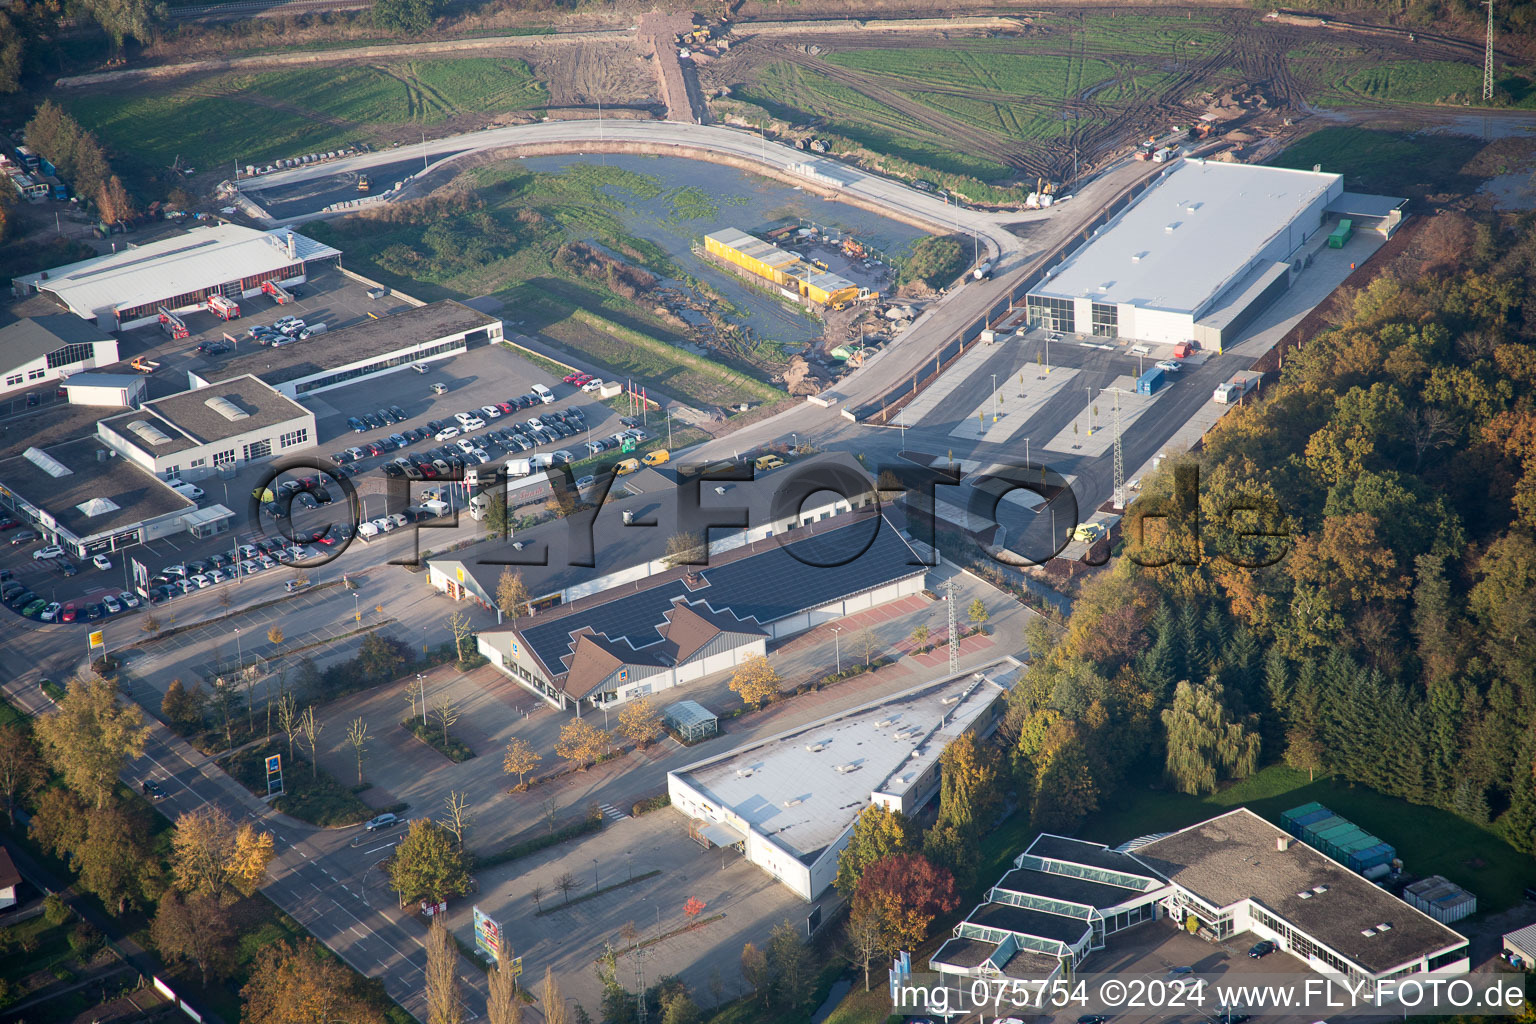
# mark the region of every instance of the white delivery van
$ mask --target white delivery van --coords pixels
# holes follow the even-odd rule
[[[491,503],[491,496],[483,493],[473,495],[470,499],[467,506],[472,519],[478,521],[484,518]]]
[[[360,522],[357,528],[357,535],[365,540],[378,535],[380,529],[370,521]]]
[[[448,503],[438,499],[433,499],[421,502],[421,507],[430,511],[436,516],[441,516],[445,514],[449,511],[449,507]]]
[[[555,397],[552,391],[547,387],[541,384],[533,384],[530,390],[533,394],[537,395],[543,404],[553,404]]]
[[[529,475],[533,472],[533,465],[530,459],[523,458],[509,460],[506,464],[506,470],[508,475],[514,477],[525,477]]]
[[[167,481],[170,486],[180,494],[192,500],[196,501],[202,499],[206,493],[203,490],[191,484],[182,481],[178,479]]]

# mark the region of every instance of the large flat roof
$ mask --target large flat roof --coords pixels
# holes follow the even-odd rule
[[[274,348],[251,345],[246,352],[221,364],[215,372],[210,372],[205,379],[220,380],[251,373],[270,384],[277,385],[380,356],[418,344],[500,323],[500,319],[480,312],[456,300],[443,300],[324,333],[295,344]]]
[[[276,424],[309,417],[309,410],[251,375],[244,375],[204,387],[183,392],[143,404],[138,410],[114,416],[102,421],[104,425],[152,456],[164,455],[247,434]],[[142,422],[154,430],[136,427]]]
[[[45,271],[15,278],[19,283],[54,294],[80,316],[95,316],[118,307],[131,307],[208,288],[212,286],[281,269],[299,261],[340,257],[340,251],[300,234],[294,234],[295,256],[287,255],[287,230],[263,231],[230,223],[200,228],[143,245],[130,245],[116,252]]]
[[[535,598],[596,581],[618,571],[664,558],[668,540],[681,531],[678,522],[684,487],[694,487],[692,482],[679,483],[671,473],[648,468],[616,480],[607,500],[591,522],[590,529],[577,535],[566,521],[558,519],[517,533],[516,538],[481,542],[455,552],[434,556],[433,562],[451,572],[461,567],[489,596],[493,594],[506,563],[540,561],[544,564],[513,566]],[[873,490],[873,480],[853,457],[844,453],[824,453],[794,461],[791,466],[749,481],[727,483],[725,495],[719,495],[707,484],[700,487],[698,503],[704,509],[746,507],[749,526],[756,527],[772,521],[775,496],[804,472],[834,472],[846,490],[857,486]],[[711,530],[711,542],[719,543],[726,529]],[[633,524],[623,522],[624,512],[632,513]],[[807,500],[806,505],[814,508],[821,500]],[[591,561],[591,566],[571,563]]]
[[[1007,660],[977,672],[931,682],[899,694],[816,721],[672,773],[694,789],[746,820],[754,829],[805,863],[813,863],[870,804],[873,793],[903,794],[957,737],[1016,680],[1020,667]]]
[[[1383,973],[1417,958],[1467,942],[1463,936],[1412,907],[1243,807],[1143,845],[1129,855],[1215,907],[1228,907],[1249,898],[1371,972]]]
[[[800,530],[793,539],[773,537],[711,557],[710,566],[674,568],[523,620],[515,631],[553,679],[570,669],[578,633],[599,634],[613,645],[634,652],[664,639],[669,615],[678,601],[704,606],[709,612],[758,627],[928,571],[891,522],[872,510],[859,510]],[[506,631],[486,631],[484,637]]]
[[[154,518],[195,508],[195,503],[182,496],[151,475],[115,453],[96,437],[85,437],[42,449],[30,449],[18,456],[0,460],[0,484],[34,507],[51,513],[60,526],[80,539],[120,530]],[[98,452],[111,453],[99,458]]]
[[[1309,205],[1342,179],[1336,174],[1185,158],[1064,262],[1054,274],[1034,288],[1030,293],[1065,299],[1086,298],[1105,303],[1124,303],[1143,308],[1193,314],[1228,286],[1235,275],[1243,272],[1268,242]]]

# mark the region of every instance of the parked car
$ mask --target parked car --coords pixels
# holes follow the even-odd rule
[[[123,607],[117,599],[111,595],[107,595],[102,598],[102,603],[108,613],[116,614],[122,611]]]
[[[370,819],[365,825],[365,829],[370,832],[389,828],[397,824],[400,820],[396,814],[387,812]]]
[[[1169,359],[1160,361],[1155,364],[1156,368],[1172,373],[1177,373],[1182,371],[1182,364],[1176,360]]]
[[[76,621],[79,614],[79,610],[74,603],[66,603],[59,614],[60,622],[71,623]]]
[[[97,554],[92,559],[92,563],[98,570],[108,570],[112,568],[111,560],[104,554]]]
[[[19,546],[29,543],[38,539],[38,535],[35,531],[29,530],[22,530],[11,537],[10,542],[11,546]]]
[[[64,555],[63,549],[57,545],[48,545],[33,552],[32,557],[36,560],[42,560],[59,558]]]
[[[594,378],[581,385],[581,391],[590,393],[599,391],[604,386],[604,381]]]
[[[57,602],[52,602],[45,607],[39,617],[42,621],[49,622],[55,621],[60,613],[62,606]]]
[[[430,385],[431,392],[435,395],[443,395],[448,391],[448,387],[442,383],[434,383]]]
[[[368,428],[367,424],[357,416],[352,416],[347,419],[347,425],[355,432],[361,433],[365,432]]]
[[[1269,940],[1264,940],[1257,943],[1250,948],[1248,952],[1248,956],[1253,959],[1260,959],[1278,950],[1277,944]]]
[[[141,603],[140,598],[132,592],[124,591],[119,594],[118,598],[125,607],[130,609],[139,607]]]

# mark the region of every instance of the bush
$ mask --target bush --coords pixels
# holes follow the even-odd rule
[[[312,775],[309,761],[295,748],[291,755],[284,741],[276,741],[244,748],[220,761],[220,766],[256,796],[266,796],[265,756],[277,753],[283,754],[285,794],[274,799],[272,805],[275,809],[315,825],[336,826],[353,824],[368,820],[378,812],[365,804],[327,773],[321,770]]]
[[[82,921],[73,928],[68,937],[69,946],[75,953],[84,956],[95,950],[101,941],[101,935],[98,930],[87,922]]]
[[[56,926],[69,919],[72,912],[60,895],[56,894],[49,894],[44,901],[44,917],[48,924]]]
[[[473,750],[465,743],[452,735],[450,730],[446,742],[442,728],[436,724],[425,724],[415,719],[408,719],[401,722],[401,726],[455,763],[461,763],[475,756]]]
[[[632,807],[632,814],[637,817],[670,806],[670,796],[666,792],[653,797],[636,802]]]

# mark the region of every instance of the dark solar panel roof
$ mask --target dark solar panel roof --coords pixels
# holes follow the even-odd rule
[[[1117,853],[1099,844],[1041,833],[1026,851],[1035,856],[1147,877],[1153,877],[1143,865],[1128,855]]]
[[[753,554],[699,570],[697,584],[679,578],[630,592],[617,587],[612,597],[574,614],[520,628],[521,637],[552,675],[562,674],[572,646],[571,632],[586,627],[615,641],[626,640],[637,649],[661,641],[673,600],[706,603],[712,610],[765,624],[924,572],[910,548],[891,524],[886,521],[865,549],[870,531],[867,520],[787,543],[760,542]],[[820,567],[841,558],[846,563]]]
[[[1064,875],[1048,873],[1025,868],[1011,870],[998,881],[997,888],[1099,908],[1112,907],[1141,894],[1139,890]]]
[[[1087,921],[999,903],[987,903],[978,908],[964,920],[968,923],[1066,943],[1077,943],[1091,927]]]

